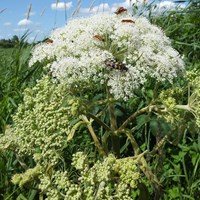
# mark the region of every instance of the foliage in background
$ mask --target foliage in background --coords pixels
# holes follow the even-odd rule
[[[37,79],[41,76],[41,64],[31,69],[28,66],[28,61],[30,57],[30,53],[33,46],[31,45],[27,45],[26,40],[28,33],[25,33],[18,41],[15,45],[15,48],[9,49],[11,48],[0,48],[0,55],[1,53],[0,60],[0,132],[4,132],[5,126],[11,123],[11,116],[16,109],[19,102],[21,102],[23,96],[22,93],[25,87],[30,86],[35,84]]]
[[[41,64],[31,69],[28,66],[28,62],[30,55],[31,50],[33,45],[27,45],[26,40],[29,33],[25,33],[20,39],[15,42],[15,48],[0,48],[0,134],[4,133],[6,126],[12,123],[12,115],[16,110],[18,105],[23,99],[23,90],[28,86],[32,86],[36,84],[36,80],[41,77],[42,73],[42,69]],[[14,192],[16,188],[11,186],[10,183],[11,176],[13,169],[20,170],[22,169],[18,162],[18,160],[14,153],[6,152],[7,153],[0,152],[0,188],[1,198],[3,198],[2,195],[9,198],[10,195]],[[32,193],[29,194],[32,195]]]
[[[198,0],[188,0],[190,1],[185,1],[185,2],[187,6],[185,9],[181,9],[172,11],[170,11],[167,13],[157,17],[152,17],[151,19],[154,24],[157,24],[163,28],[167,36],[171,38],[173,40],[173,44],[174,46],[180,53],[186,57],[186,61],[189,62],[194,65],[194,64],[198,64],[199,66],[200,58],[200,19],[200,14],[199,16],[200,10],[200,1]]]

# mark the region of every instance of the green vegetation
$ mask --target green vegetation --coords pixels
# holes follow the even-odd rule
[[[0,48],[0,132],[4,132],[6,124],[11,124],[11,116],[16,109],[18,104],[22,99],[22,93],[25,88],[29,85],[34,84],[36,80],[40,77],[41,70],[41,66],[37,66],[30,69],[28,66],[28,61],[30,56],[30,52],[32,48],[32,45],[27,45],[25,41],[27,36],[26,33],[15,46],[15,48]]]
[[[183,78],[177,79],[174,85],[162,84],[156,84],[152,81],[148,82],[142,91],[138,91],[137,96],[126,102],[114,101],[110,98],[106,99],[100,88],[95,87],[91,90],[78,91],[74,86],[74,91],[67,91],[62,84],[55,84],[51,82],[40,64],[36,63],[32,68],[27,67],[32,45],[28,45],[25,41],[27,35],[22,36],[14,48],[0,48],[0,133],[2,133],[0,143],[0,199],[11,200],[35,200],[44,199],[48,196],[51,200],[58,199],[106,199],[111,196],[115,199],[136,199],[143,200],[160,199],[169,200],[178,199],[185,200],[189,199],[194,200],[200,197],[200,80],[200,5],[200,0],[194,0],[189,3],[185,9],[168,12],[161,16],[148,15],[151,21],[161,27],[172,40],[174,46],[184,57],[187,71]],[[111,129],[115,126],[119,127],[115,132]],[[152,5],[146,5],[149,10]]]

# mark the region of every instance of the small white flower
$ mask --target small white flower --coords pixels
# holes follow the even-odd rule
[[[52,43],[43,43],[36,46],[33,50],[31,59],[29,65],[31,66],[37,62],[47,61],[47,66],[52,73],[53,77],[60,81],[64,81],[68,87],[76,83],[82,87],[83,83],[89,86],[91,81],[97,84],[108,85],[113,96],[117,99],[121,98],[126,100],[134,95],[134,90],[140,87],[146,82],[148,77],[152,77],[159,81],[168,81],[172,83],[173,79],[178,75],[177,71],[184,71],[184,64],[178,52],[171,47],[170,40],[165,35],[161,29],[153,25],[144,17],[135,18],[124,12],[123,15],[109,14],[98,14],[90,17],[71,20],[67,25],[54,31],[50,36]],[[109,65],[105,63],[110,60],[114,62]]]

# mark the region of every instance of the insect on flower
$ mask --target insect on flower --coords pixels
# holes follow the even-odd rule
[[[127,9],[123,7],[119,7],[116,11],[115,14],[119,15],[120,14],[127,11]]]
[[[49,44],[53,43],[53,40],[49,38],[45,39],[43,42],[47,43],[48,44]]]
[[[101,37],[102,36],[97,35],[95,35],[94,38],[102,42],[106,41]]]
[[[135,23],[135,21],[129,19],[125,19],[120,22],[124,23]]]
[[[109,59],[105,60],[105,65],[111,68],[112,69],[114,69],[122,71],[127,71],[128,69],[124,63],[120,62],[116,61],[118,60],[112,59]]]

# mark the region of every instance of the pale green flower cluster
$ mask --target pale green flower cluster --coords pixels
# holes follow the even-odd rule
[[[179,97],[183,96],[183,89],[179,88],[178,87],[169,89],[162,91],[159,97],[160,100],[164,106],[164,110],[161,110],[161,115],[170,123],[178,123],[183,122],[185,116],[186,117],[188,116],[183,114],[185,113],[189,113],[189,112],[193,114],[194,118],[193,117],[192,119],[190,115],[191,120],[195,119],[196,124],[199,128],[200,126],[200,70],[196,69],[192,69],[192,70],[186,72],[186,77],[188,81],[188,89],[189,87],[187,103],[184,104],[186,105],[178,105],[180,104],[178,103],[183,104],[180,100],[184,99]]]
[[[12,128],[9,126],[7,126],[4,134],[0,135],[0,151],[3,151],[7,149],[15,150],[17,146],[18,145],[14,142],[17,140],[17,136],[12,133]]]
[[[35,179],[39,180],[39,187],[38,187],[41,191],[41,197],[43,193],[45,200],[112,200],[129,200],[133,199],[131,194],[135,192],[140,176],[134,160],[130,158],[122,159],[117,159],[111,154],[106,157],[101,161],[98,161],[91,167],[87,156],[82,152],[78,152],[73,155],[73,160],[72,164],[78,171],[74,174],[80,174],[75,176],[67,171],[56,170],[55,168],[50,168],[46,170],[44,166],[36,165],[33,169],[28,169],[25,173],[13,175],[12,182],[19,185],[21,187]]]
[[[24,93],[24,102],[19,106],[17,111],[13,118],[14,123],[13,127],[6,132],[5,136],[1,137],[0,144],[1,148],[11,148],[15,147],[18,154],[29,155],[33,157],[36,163],[43,165],[49,164],[54,165],[58,162],[62,155],[62,148],[66,145],[67,137],[69,133],[70,129],[69,121],[73,118],[72,113],[76,113],[75,110],[77,110],[74,105],[78,106],[77,102],[73,103],[72,99],[67,100],[67,92],[65,87],[61,84],[54,84],[50,81],[48,77],[45,77],[38,82],[35,87],[26,89]]]
[[[41,80],[38,83],[34,88],[28,89],[25,91],[24,98],[24,103],[20,105],[17,112],[13,117],[14,123],[13,134],[18,136],[16,142],[19,146],[19,153],[33,155],[36,153],[41,155],[41,161],[47,160],[48,163],[55,165],[60,156],[58,149],[62,149],[65,143],[66,139],[69,129],[69,116],[71,116],[70,109],[66,104],[66,91],[62,85],[58,85],[52,84],[49,78],[46,77]],[[40,162],[40,159],[35,161]]]
[[[45,200],[82,200],[82,196],[81,189],[78,184],[74,184],[71,180],[70,182],[68,175],[66,171],[64,172],[58,171],[54,171],[53,170],[52,175],[44,174],[43,173],[40,177],[40,181],[39,188],[45,195],[46,196]]]
[[[135,191],[140,175],[137,168],[134,160],[129,158],[125,159],[117,159],[111,154],[107,157],[102,160],[95,163],[90,168],[91,162],[89,163],[88,157],[82,152],[78,152],[73,155],[72,164],[78,171],[79,175],[79,178],[70,178],[68,171],[63,171],[65,172],[53,170],[52,169],[51,174],[47,173],[41,174],[39,178],[40,180],[39,188],[46,197],[45,200],[58,200],[62,199],[67,200],[125,200],[133,199],[131,193]]]
[[[87,168],[87,163],[88,165],[87,160],[87,156],[82,152],[77,152],[77,153],[73,155],[72,164],[77,170],[83,170],[83,169]]]
[[[139,88],[151,77],[159,81],[168,81],[172,83],[174,78],[177,77],[178,73],[184,70],[184,64],[178,52],[171,47],[170,40],[165,35],[161,29],[153,25],[146,19],[142,17],[134,17],[126,12],[118,14],[99,14],[85,18],[81,18],[72,20],[65,26],[54,31],[49,37],[51,42],[42,43],[37,45],[32,52],[32,57],[29,64],[31,66],[38,62],[48,61],[47,67],[51,72],[53,77],[61,81],[65,82],[67,87],[92,87],[92,83],[110,87],[109,88],[116,100],[120,98],[126,100],[134,95],[134,91]]]
[[[179,99],[183,92],[181,88],[175,87],[176,88],[172,88],[165,90],[162,91],[159,97],[161,101],[165,108],[161,114],[162,114],[162,117],[164,117],[166,121],[172,124],[181,122],[183,120],[183,116],[180,109],[176,109],[177,101]]]
[[[21,187],[25,185],[25,184],[31,182],[29,181],[33,181],[35,178],[39,178],[38,177],[41,173],[42,167],[38,165],[37,165],[33,168],[28,169],[25,173],[17,174],[16,174],[13,176],[11,181],[13,182],[11,183],[17,184]]]
[[[129,184],[131,188],[135,188],[136,186],[137,180],[138,180],[140,176],[139,173],[133,173],[133,172],[138,170],[136,164],[134,160],[130,158],[124,158],[122,159],[118,159],[115,164],[115,171],[118,171],[120,175],[121,182],[123,182],[125,184]]]
[[[124,159],[116,159],[115,155],[110,154],[101,161],[97,161],[91,168],[84,153],[80,152],[76,152],[78,153],[73,155],[73,161],[72,163],[77,170],[80,170],[80,175],[79,179],[80,183],[83,193],[84,199],[90,200],[97,199],[101,200],[102,199],[109,200],[113,199],[114,200],[126,200],[131,199],[131,193],[137,188],[137,184],[139,180],[140,176],[138,169],[134,160],[130,158]]]
[[[196,119],[196,123],[199,128],[200,126],[200,70],[196,69],[194,69],[192,70],[187,72],[187,78],[189,82],[191,89],[191,94],[188,100],[188,103],[189,109],[195,117]]]

